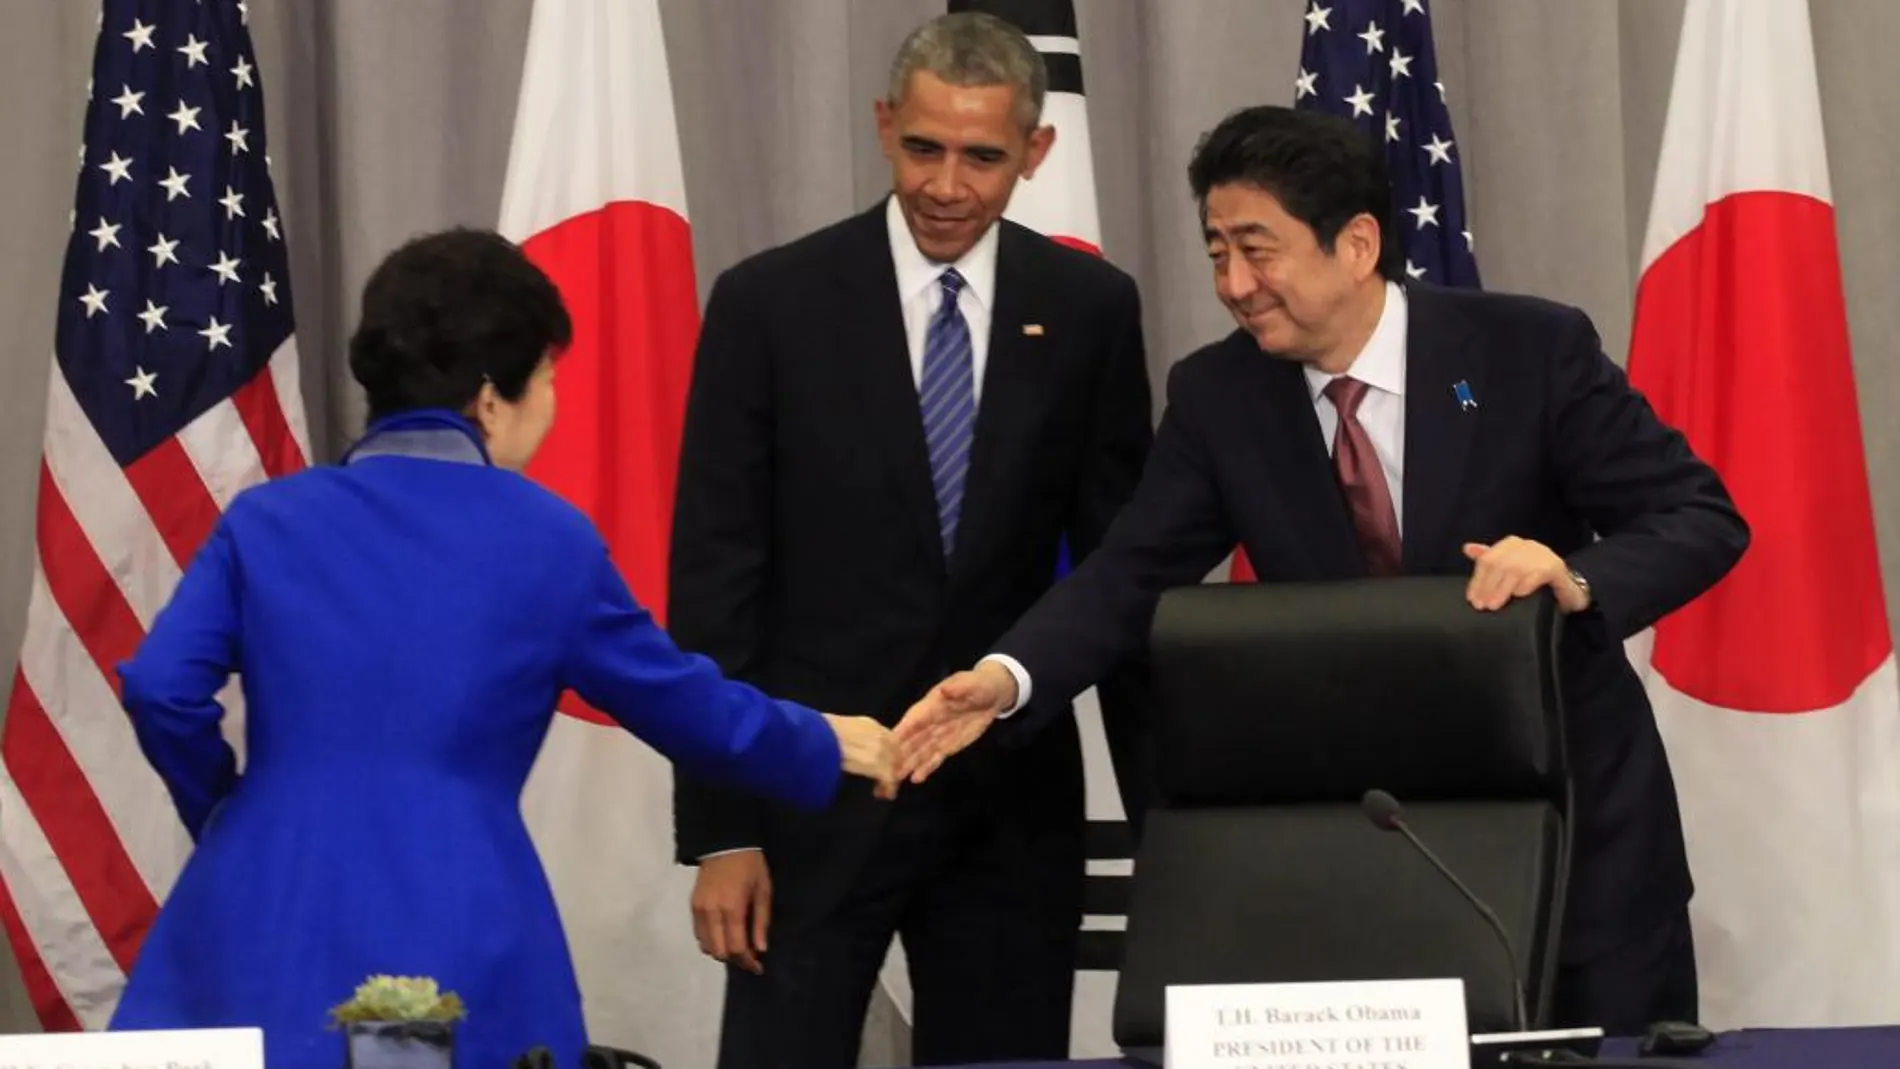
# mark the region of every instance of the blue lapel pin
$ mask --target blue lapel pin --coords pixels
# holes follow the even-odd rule
[[[1452,390],[1461,410],[1467,412],[1476,410],[1478,406],[1467,380],[1460,380],[1453,385]]]

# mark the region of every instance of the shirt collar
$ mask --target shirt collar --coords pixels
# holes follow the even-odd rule
[[[886,220],[900,299],[906,304],[937,284],[940,276],[948,267],[955,267],[964,279],[968,290],[983,309],[993,309],[999,225],[992,225],[966,254],[952,265],[928,260],[918,249],[907,225],[895,195],[887,198]]]
[[[1408,330],[1407,298],[1402,286],[1387,280],[1384,306],[1379,321],[1365,346],[1351,364],[1347,373],[1371,387],[1400,397],[1404,395]],[[1307,364],[1304,370],[1311,397],[1316,401],[1326,386],[1336,377]]]

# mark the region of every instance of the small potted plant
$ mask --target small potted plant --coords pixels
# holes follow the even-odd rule
[[[455,1025],[465,1016],[465,1008],[456,993],[440,991],[437,982],[430,978],[375,975],[359,985],[351,999],[331,1009],[333,1024],[345,1031],[347,1069],[453,1069]]]

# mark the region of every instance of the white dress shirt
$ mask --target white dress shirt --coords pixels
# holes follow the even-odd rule
[[[1369,386],[1359,406],[1357,418],[1367,433],[1384,473],[1403,537],[1404,391],[1407,361],[1408,303],[1402,287],[1388,280],[1380,319],[1363,349],[1350,364],[1346,373]],[[1322,434],[1330,456],[1337,438],[1339,412],[1322,391],[1335,377],[1308,365],[1303,369]],[[1016,703],[1002,715],[1007,717],[1029,702],[1033,683],[1024,666],[1007,654],[991,654],[982,659],[1000,662],[1014,677],[1018,691]]]
[[[1403,532],[1403,495],[1406,353],[1408,335],[1407,302],[1402,286],[1388,281],[1384,308],[1375,330],[1345,374],[1368,384],[1356,415],[1371,442],[1385,476],[1402,538]],[[1335,377],[1308,365],[1303,369],[1329,456],[1337,439],[1339,413],[1323,391]]]
[[[946,269],[955,267],[966,283],[958,295],[958,307],[968,326],[972,347],[974,399],[980,404],[995,299],[998,229],[994,224],[954,265],[928,260],[918,249],[903,216],[895,195],[887,200],[887,226],[914,382],[921,386],[923,356],[930,322],[942,304],[943,293],[939,279]]]

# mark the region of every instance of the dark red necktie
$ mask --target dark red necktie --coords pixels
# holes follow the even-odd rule
[[[1375,576],[1392,576],[1401,572],[1401,545],[1396,512],[1381,464],[1368,435],[1356,416],[1368,388],[1367,383],[1343,376],[1330,381],[1324,392],[1338,412],[1339,421],[1333,452],[1335,472],[1351,514],[1353,524],[1369,573]]]

